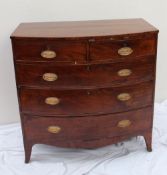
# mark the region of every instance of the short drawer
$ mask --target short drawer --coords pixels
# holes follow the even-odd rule
[[[129,40],[111,41],[96,41],[91,43],[90,46],[90,59],[93,61],[99,60],[97,61],[104,60],[112,60],[114,61],[123,60],[126,58],[131,58],[149,55],[154,55],[156,52],[156,39],[152,38],[150,38],[145,39]]]
[[[70,41],[46,40],[20,40],[16,40],[15,39],[13,48],[14,48],[15,59],[18,61],[37,62],[41,61],[46,62],[46,61],[57,62],[73,62],[78,61],[82,62],[85,61],[86,55],[86,43],[81,41]]]
[[[98,87],[122,86],[125,85],[133,85],[133,84],[151,80],[154,78],[154,69],[155,59],[152,57],[147,57],[138,62],[128,62],[122,63],[106,64],[82,65],[60,66],[56,66],[52,64],[23,64],[16,64],[16,71],[18,83],[19,86],[48,87],[58,89],[62,88],[66,89],[75,88]]]
[[[62,116],[68,116],[87,115],[94,114],[92,115],[100,114],[113,113],[127,111],[133,109],[144,107],[152,104],[153,86],[153,81],[148,82],[131,86],[118,87],[114,88],[89,89],[77,90],[64,90],[42,89],[37,89],[21,88],[20,93],[21,111],[24,113],[39,115],[53,116],[57,115]]]
[[[139,134],[144,131],[151,129],[152,123],[152,107],[147,107],[149,108],[144,108],[139,110],[122,113],[116,114],[112,114],[96,116],[74,117],[63,118],[49,117],[29,116],[25,115],[22,119],[24,123],[24,128],[25,134],[27,139],[37,142],[45,142],[47,141],[51,143],[56,143],[61,140],[63,140],[67,143],[74,139],[73,146],[75,145],[75,140],[79,140],[88,141],[94,139],[101,139],[119,136],[135,134],[135,133]]]

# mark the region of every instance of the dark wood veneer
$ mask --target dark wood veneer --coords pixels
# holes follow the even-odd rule
[[[153,90],[150,89],[153,85],[153,82],[152,81],[141,84],[137,84],[132,86],[125,86],[113,88],[97,89],[72,90],[64,90],[38,89],[34,89],[22,88],[20,92],[21,110],[24,113],[46,116],[73,116],[82,115],[80,116],[92,114],[94,115],[97,114],[113,113],[122,112],[143,107],[147,106],[152,104],[152,98]],[[60,103],[56,105],[49,105],[44,102],[47,97],[55,97],[59,99]],[[117,100],[117,96],[122,93],[128,93],[131,95],[131,99],[124,101]]]
[[[24,40],[20,40],[16,42],[15,41],[14,49],[16,53],[16,60],[31,61],[38,61],[47,60],[48,62],[53,60],[59,62],[59,61],[64,62],[72,62],[76,60],[81,62],[86,59],[86,42],[72,41],[55,41],[57,40],[51,41],[47,41],[43,40],[43,42],[39,41],[34,41],[28,40],[30,41]],[[45,59],[41,57],[41,52],[48,49],[56,52],[56,58],[50,59]]]
[[[129,85],[136,83],[140,83],[154,79],[154,71],[155,59],[152,55],[151,57],[147,57],[141,58],[137,61],[135,61],[135,58],[131,58],[133,61],[110,64],[109,63],[103,64],[71,65],[67,65],[61,64],[59,65],[42,63],[36,64],[17,63],[16,71],[18,76],[18,81],[20,86],[28,86],[40,88],[42,87],[44,88],[65,89],[88,88],[93,87],[91,88],[104,87],[109,87]],[[59,78],[55,81],[48,82],[43,79],[43,75],[46,73],[55,73]],[[118,71],[123,69],[130,69],[132,73],[128,76],[122,77],[118,75]]]
[[[157,46],[158,30],[142,19],[128,19],[126,20],[112,20],[90,21],[72,22],[40,23],[27,23],[21,24],[11,36],[12,42],[15,71],[18,96],[25,151],[25,162],[28,163],[30,159],[33,144],[46,144],[64,147],[77,148],[96,148],[121,141],[130,137],[141,135],[145,138],[147,150],[151,151],[154,100]],[[56,57],[51,59],[42,58],[41,53],[46,50],[53,51],[56,53]],[[44,73],[53,73],[57,75],[57,79],[51,82],[43,79]],[[45,100],[49,97],[57,97],[59,100],[57,105],[48,105]],[[124,69],[128,69],[131,73],[127,76],[119,76],[117,72]],[[117,52],[126,46],[124,51],[131,50],[131,54],[127,53],[127,56],[122,56]],[[117,97],[121,93],[126,93],[124,97],[125,101],[120,101]],[[131,98],[126,100],[129,94]],[[51,127],[51,131],[47,129]]]
[[[151,39],[134,40],[130,40],[112,41],[96,41],[91,43],[90,48],[90,59],[93,60],[116,59],[121,59],[122,55],[121,57],[118,53],[118,49],[125,46],[131,47],[133,49],[133,53],[128,56],[125,57],[136,57],[150,55],[154,55],[156,50],[156,40],[153,38],[149,38]]]
[[[138,37],[145,36],[152,35],[152,33],[156,34],[158,31],[157,29],[142,19],[122,19],[118,20],[99,20],[89,21],[59,22],[48,22],[28,23],[24,23],[20,24],[13,34],[10,36],[13,38],[19,39],[30,38],[40,38],[51,39],[55,38],[57,39],[62,38],[60,39],[69,38],[71,39],[76,38],[74,39],[79,38],[79,41],[80,39],[89,37],[91,38],[102,37],[108,38],[109,36],[116,37],[118,36],[123,37],[129,35],[133,37],[135,34],[135,38]]]
[[[143,132],[148,130],[151,126],[151,115],[150,110],[152,110],[152,106],[149,107],[123,113],[112,114],[96,116],[75,117],[73,116],[65,118],[57,117],[52,117],[44,116],[46,117],[33,116],[23,115],[23,120],[25,124],[25,131],[27,139],[32,142],[35,140],[39,143],[41,139],[50,142],[48,141],[52,140],[52,142],[56,139],[58,142],[64,140],[68,142],[83,139],[81,140],[89,141],[104,138],[108,138],[130,134],[134,132]],[[61,127],[61,132],[56,135],[52,133],[47,132],[47,128],[51,125],[57,125]],[[117,126],[119,121],[128,119],[132,121],[131,125],[126,128],[120,128]]]

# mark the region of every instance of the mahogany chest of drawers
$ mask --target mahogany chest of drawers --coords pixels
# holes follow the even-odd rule
[[[24,142],[25,154],[25,163],[29,162],[33,144],[46,144],[64,147],[79,148],[95,148],[118,142],[131,137],[140,135],[144,136],[148,151],[151,151],[154,99],[156,62],[158,30],[142,19],[128,19],[126,20],[109,20],[95,21],[69,22],[27,23],[21,24],[11,36],[12,41],[16,80]]]

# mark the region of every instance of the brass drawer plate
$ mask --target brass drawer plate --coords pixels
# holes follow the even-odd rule
[[[61,131],[61,127],[57,126],[49,126],[47,130],[48,130],[48,132],[56,134],[60,132]]]
[[[43,79],[46,81],[53,82],[51,81],[56,81],[58,79],[58,75],[54,73],[47,73],[43,74]]]
[[[118,50],[118,54],[122,56],[127,56],[132,54],[133,53],[133,49],[129,47],[123,47]]]
[[[133,72],[129,69],[122,69],[118,71],[118,75],[121,77],[123,77],[130,76],[132,73]]]
[[[45,99],[45,103],[49,105],[55,105],[59,104],[60,100],[56,97],[48,97]]]
[[[118,100],[123,101],[127,101],[131,99],[131,95],[128,93],[122,93],[118,95],[117,98]]]
[[[118,122],[117,126],[121,128],[129,127],[131,125],[131,121],[129,120],[122,120]]]
[[[54,52],[56,51],[46,50],[41,52],[41,56],[46,59],[52,59],[56,57],[56,52]]]

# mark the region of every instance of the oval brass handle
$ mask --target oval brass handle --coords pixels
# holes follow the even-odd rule
[[[57,126],[49,126],[47,130],[48,130],[48,132],[56,134],[60,132],[61,131],[61,127]]]
[[[57,74],[53,73],[47,73],[43,74],[43,79],[46,81],[56,81],[58,78]]]
[[[122,69],[118,71],[118,75],[122,77],[129,76],[133,73],[132,72],[130,69]]]
[[[54,52],[56,51],[46,50],[41,52],[41,56],[46,59],[52,59],[56,57],[56,52]]]
[[[127,56],[132,54],[133,53],[133,49],[129,47],[123,47],[118,50],[118,54],[122,56]]]
[[[131,99],[131,95],[128,93],[122,93],[118,95],[117,98],[118,100],[123,101],[129,101],[127,100]]]
[[[59,104],[60,100],[56,97],[49,97],[45,99],[45,103],[49,105],[55,105]]]
[[[117,126],[121,128],[129,127],[131,125],[131,121],[129,120],[122,120],[118,122]]]

